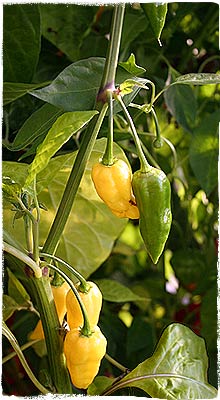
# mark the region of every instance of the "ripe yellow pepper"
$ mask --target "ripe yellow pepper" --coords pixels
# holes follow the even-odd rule
[[[66,313],[66,296],[70,288],[70,287],[67,282],[65,282],[60,286],[52,286],[52,290],[54,298],[54,300],[57,312],[60,324],[62,324],[64,317]],[[41,320],[39,320],[34,330],[30,333],[29,338],[29,340],[33,340],[37,339],[41,340],[44,339],[44,334]]]
[[[89,287],[88,292],[83,293],[79,289],[80,283],[75,285],[77,289],[83,303],[86,309],[89,321],[91,327],[97,325],[102,305],[102,296],[101,292],[95,283],[88,281],[87,283]],[[72,290],[69,291],[66,297],[67,321],[70,328],[71,329],[83,326],[83,316],[77,299]]]
[[[95,377],[98,373],[101,361],[105,354],[106,353],[107,341],[105,337],[98,326],[92,328],[93,332],[90,337],[84,336],[80,333],[80,328],[76,328],[69,331],[66,335],[64,342],[64,353],[66,358],[67,366],[70,374],[71,380],[74,386],[81,389],[86,389],[91,384]]]
[[[131,171],[127,163],[119,158],[114,164],[109,166],[101,163],[98,163],[93,166],[91,176],[97,192],[99,196],[116,216],[121,218],[139,219],[139,212],[138,208],[136,204],[135,197],[132,191],[132,184],[131,186],[132,175]]]

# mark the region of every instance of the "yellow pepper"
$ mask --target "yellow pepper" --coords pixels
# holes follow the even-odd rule
[[[66,296],[70,288],[70,287],[67,282],[65,282],[60,286],[52,286],[52,290],[54,298],[54,300],[57,312],[60,324],[62,324],[64,317],[66,313]],[[44,339],[44,334],[41,320],[39,320],[34,330],[30,333],[29,338],[29,340],[33,340],[37,339],[41,340]]]
[[[101,163],[98,163],[93,166],[91,176],[97,192],[99,196],[116,216],[121,218],[139,219],[139,211],[136,202],[135,197],[132,191],[132,184],[131,186],[132,175],[131,171],[127,163],[119,158],[114,164],[109,166]]]
[[[81,389],[85,389],[91,384],[95,377],[98,373],[101,361],[105,354],[106,353],[107,341],[105,337],[98,326],[92,328],[93,332],[90,337],[84,336],[80,333],[80,328],[71,329],[66,335],[64,342],[64,352],[66,359],[67,367],[69,371],[72,383],[76,387]]]
[[[75,285],[77,289],[83,303],[86,309],[90,325],[93,326],[97,325],[102,305],[102,295],[99,289],[95,283],[89,281],[86,283],[90,286],[87,292],[81,292],[79,289],[80,283]],[[72,290],[69,290],[66,299],[67,318],[67,322],[70,328],[71,329],[83,326],[83,316],[77,299]]]

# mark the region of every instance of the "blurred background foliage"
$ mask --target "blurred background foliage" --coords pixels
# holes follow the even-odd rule
[[[119,238],[115,242],[110,255],[90,277],[103,288],[104,300],[100,323],[100,327],[108,338],[108,353],[131,370],[147,357],[151,356],[163,329],[173,321],[182,322],[205,339],[209,358],[209,382],[217,387],[217,284],[218,222],[217,161],[218,157],[219,85],[204,85],[179,89],[175,87],[159,98],[155,105],[162,135],[175,146],[177,160],[166,142],[160,150],[152,147],[152,135],[156,129],[149,115],[130,110],[145,148],[170,178],[172,187],[172,202],[173,224],[164,253],[157,266],[153,265],[146,253],[137,223],[129,221]],[[88,6],[57,4],[40,4],[36,5],[4,5],[4,45],[10,60],[17,56],[16,74],[12,71],[4,52],[4,80],[8,82],[39,83],[53,80],[62,70],[73,62],[90,57],[105,57],[112,11],[112,6]],[[218,33],[219,7],[214,3],[168,3],[167,19],[161,36],[162,48],[157,42],[140,4],[127,5],[120,52],[120,61],[126,61],[131,53],[135,54],[137,64],[147,69],[143,76],[155,82],[157,92],[163,89],[166,81],[177,74],[204,72],[220,72]],[[3,113],[3,160],[31,162],[39,142],[18,151],[13,151],[10,146],[25,121],[45,103],[28,94],[5,106]],[[22,18],[22,8],[27,6],[35,28],[32,48],[27,54],[26,64],[16,55],[11,55],[13,48],[8,32],[15,22],[15,16]],[[36,391],[25,374],[18,360],[14,358],[3,365],[3,392],[10,395],[35,395]],[[25,344],[29,333],[36,324],[37,316],[21,298],[19,305],[8,321],[20,344]],[[115,141],[125,150],[134,172],[138,167],[136,152],[125,122],[118,114],[115,121]],[[36,375],[40,374],[44,381],[48,378],[47,373],[46,357],[30,348],[24,352]],[[124,284],[116,291],[115,298],[109,299],[104,284],[106,279]],[[63,154],[78,149],[83,133],[66,144],[58,154]],[[17,286],[5,269],[4,280],[4,294],[11,295]],[[106,359],[102,364],[101,373],[111,377],[118,373]],[[148,92],[141,90],[134,101],[141,104],[150,100]],[[143,392],[133,389],[118,394],[143,396]],[[124,285],[138,296],[130,301],[128,293],[123,296]],[[29,41],[21,27],[17,30],[18,40]],[[3,339],[4,356],[12,350],[7,341]],[[106,137],[107,127],[104,123],[99,137]]]

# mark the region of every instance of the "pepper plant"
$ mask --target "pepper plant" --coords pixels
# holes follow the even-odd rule
[[[216,362],[217,354],[216,303],[217,295],[217,176],[219,103],[218,6],[213,3],[137,3],[110,5],[40,4],[4,4],[3,9],[4,24],[3,45],[3,158],[2,167],[4,272],[3,277],[3,390],[6,395],[70,394],[105,395],[129,395],[173,399],[215,398],[217,394]]]

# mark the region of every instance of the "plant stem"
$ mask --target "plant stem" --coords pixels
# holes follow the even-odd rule
[[[114,87],[115,81],[115,76],[117,67],[119,51],[123,24],[125,7],[125,4],[119,4],[115,6],[112,21],[110,36],[110,40],[107,53],[105,66],[102,80],[101,84],[100,91],[105,90],[107,87],[113,90],[116,88]]]
[[[40,253],[40,256],[43,257],[51,259],[56,261],[64,266],[77,278],[78,278],[81,283],[80,287],[82,292],[86,292],[88,289],[88,284],[86,280],[82,275],[66,262],[58,257],[45,253]]]
[[[21,363],[30,379],[42,394],[48,394],[49,392],[37,379],[31,370],[25,358],[17,341],[15,337],[8,327],[7,326],[3,320],[2,328],[2,332],[4,336],[8,339],[11,345],[15,351]]]
[[[97,118],[94,116],[93,120],[85,134],[76,158],[63,194],[61,201],[54,220],[48,236],[45,243],[43,247],[43,252],[53,254],[56,249],[65,226],[73,204],[81,179],[83,175],[87,160],[90,155],[105,115],[108,107],[108,105],[104,104],[101,109],[100,113]]]
[[[85,336],[91,336],[92,332],[89,321],[86,309],[76,288],[72,281],[63,271],[51,264],[48,264],[48,268],[49,267],[54,270],[61,275],[69,285],[72,290],[73,290],[74,294],[76,297],[79,304],[80,308],[82,312],[83,318],[84,321],[83,326],[80,330],[81,334]]]
[[[36,263],[36,262],[27,255],[21,251],[9,244],[5,242],[3,242],[3,250],[19,259],[20,260],[30,267],[33,271],[35,275],[36,278],[40,278],[42,277],[42,273],[41,269]]]
[[[95,115],[88,127],[85,133],[79,150],[76,158],[58,209],[49,233],[43,248],[43,252],[54,254],[65,226],[75,198],[82,177],[85,169],[86,163],[90,155],[108,107],[106,103],[106,98],[102,99],[101,93],[108,87],[110,89],[114,89],[114,84],[121,38],[125,5],[121,4],[114,7],[113,17],[110,35],[110,40],[103,75],[99,92],[96,103],[94,108],[101,112],[99,115]]]
[[[114,359],[109,355],[106,352],[105,356],[106,360],[107,360],[113,365],[119,369],[124,372],[126,372],[128,369]]]
[[[114,164],[113,145],[113,135],[114,137],[113,130],[113,102],[112,93],[113,92],[109,91],[108,96],[108,102],[109,106],[108,113],[108,132],[106,148],[105,152],[102,159],[102,163],[105,165],[110,166]]]
[[[151,109],[151,113],[153,117],[155,125],[156,131],[156,139],[153,143],[154,147],[159,148],[162,146],[162,141],[160,132],[160,128],[156,113],[153,107]]]
[[[141,143],[136,130],[135,126],[131,117],[120,95],[114,94],[115,99],[118,101],[123,111],[129,125],[130,126],[133,137],[137,150],[138,155],[140,160],[140,168],[142,172],[147,172],[149,171],[151,167],[147,161],[141,146]]]
[[[20,349],[21,351],[25,350],[30,347],[34,344],[40,341],[40,339],[37,339],[30,341],[26,343],[21,346],[20,345]],[[2,358],[2,364],[6,363],[8,361],[17,355],[17,352],[15,351],[8,354],[8,355]]]
[[[40,214],[40,210],[38,201],[37,197],[36,184],[36,178],[35,176],[34,183],[34,202],[36,209],[36,211],[37,215],[35,220],[33,223],[33,257],[36,263],[39,264],[39,230]]]
[[[61,394],[71,394],[73,391],[69,376],[63,351],[63,340],[60,334],[60,324],[57,313],[52,291],[50,283],[49,276],[45,274],[39,279],[30,278],[29,285],[35,297],[37,307],[40,313],[46,344],[50,371],[54,387],[55,387],[56,393]]]

